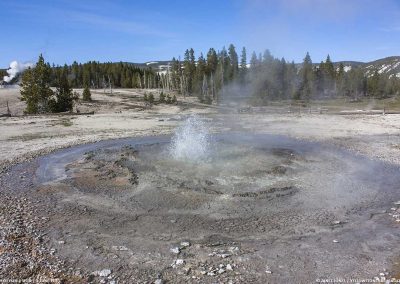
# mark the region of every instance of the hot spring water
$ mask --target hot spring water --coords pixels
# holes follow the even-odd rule
[[[183,125],[178,128],[171,140],[171,143],[169,149],[169,153],[172,158],[176,160],[189,161],[204,161],[209,157],[210,153],[210,135],[206,126],[204,122],[199,117],[195,115],[190,115],[186,120]]]

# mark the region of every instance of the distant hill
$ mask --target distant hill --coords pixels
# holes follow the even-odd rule
[[[390,76],[395,76],[400,78],[400,56],[391,56],[393,57],[389,57],[381,59],[366,63],[362,66],[364,68],[367,75],[372,75],[375,71],[376,70],[381,74],[386,74]]]
[[[369,62],[344,61],[334,63],[335,67],[338,68],[340,63],[342,63],[346,72],[354,68],[362,68],[367,76],[372,76],[376,70],[380,74],[390,75],[390,77],[395,76],[400,78],[400,56],[392,56],[388,57]]]

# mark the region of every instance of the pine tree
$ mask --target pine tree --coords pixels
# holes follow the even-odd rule
[[[193,83],[195,72],[196,67],[195,65],[194,50],[191,48],[190,50],[186,50],[185,52],[184,61],[184,74],[187,80],[186,84],[187,90],[190,96],[193,92]]]
[[[166,99],[165,101],[165,94],[162,92],[161,91],[159,98],[159,103],[165,103]]]
[[[172,99],[170,95],[171,94],[167,94],[166,98],[166,102],[167,104],[171,104],[172,103]]]
[[[83,91],[83,101],[92,101],[90,89],[87,87],[85,87]]]
[[[27,105],[25,113],[44,113],[50,111],[49,106],[49,100],[53,94],[53,92],[50,87],[51,75],[51,69],[49,65],[50,64],[46,64],[42,55],[40,55],[35,67],[31,69],[26,70],[23,75],[22,79],[21,88],[21,100],[25,101]]]
[[[344,67],[343,63],[340,63],[339,66],[336,78],[336,86],[337,86],[336,90],[336,94],[340,96],[344,96],[345,78],[344,79],[345,75]]]
[[[148,102],[151,104],[153,104],[155,100],[153,93],[150,93],[148,96]]]
[[[199,99],[202,100],[203,86],[203,80],[206,74],[206,68],[207,70],[206,62],[204,58],[202,53],[201,53],[198,59],[197,63],[195,81],[194,79],[195,85],[194,91],[198,94]]]
[[[245,83],[247,72],[247,58],[246,49],[244,46],[241,53],[240,66],[240,80],[242,84]]]
[[[233,44],[230,44],[228,48],[229,63],[230,63],[228,74],[229,81],[233,81],[237,79],[239,70],[238,56],[236,52],[235,47]]]
[[[61,72],[58,79],[56,93],[55,91],[55,96],[49,100],[49,106],[51,111],[54,112],[59,112],[72,111],[74,102],[77,98],[77,96],[73,93],[67,78],[67,72],[68,72],[66,67],[64,67],[64,68]]]
[[[313,93],[313,78],[312,61],[310,56],[308,52],[307,53],[303,61],[301,72],[301,80],[302,80],[300,88],[300,98],[308,102],[311,98]]]
[[[254,70],[255,69],[258,67],[259,62],[257,56],[255,52],[253,52],[250,60],[250,68]]]
[[[218,57],[216,52],[214,48],[210,48],[207,54],[207,73],[208,75],[215,74],[217,69],[218,63]]]

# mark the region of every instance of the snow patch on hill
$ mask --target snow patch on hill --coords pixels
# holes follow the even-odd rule
[[[344,72],[347,72],[351,70],[352,68],[352,66],[344,66]]]

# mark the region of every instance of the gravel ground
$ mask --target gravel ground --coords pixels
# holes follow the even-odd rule
[[[38,166],[36,158],[61,148],[103,140],[125,137],[170,134],[186,114],[199,113],[209,118],[216,131],[234,130],[285,135],[307,141],[316,141],[350,150],[376,161],[382,161],[391,165],[400,165],[400,145],[398,141],[400,130],[400,115],[352,116],[277,114],[272,113],[229,115],[199,106],[157,106],[149,110],[139,103],[142,92],[123,90],[113,96],[99,93],[94,95],[95,101],[89,105],[78,105],[81,111],[96,109],[96,115],[68,118],[57,116],[0,118],[0,163],[2,170],[0,174],[1,199],[0,234],[0,279],[44,279],[69,283],[132,283],[131,276],[135,276],[135,282],[146,283],[161,283],[165,281],[187,283],[252,283],[282,283],[281,279],[286,279],[287,283],[306,283],[310,278],[290,280],[290,272],[294,269],[281,260],[292,259],[298,269],[308,273],[315,270],[318,265],[309,260],[315,249],[314,243],[321,242],[321,236],[299,231],[291,240],[279,236],[248,240],[242,238],[229,228],[240,228],[244,231],[255,230],[262,234],[269,231],[269,222],[259,218],[249,218],[238,223],[232,220],[209,223],[201,219],[181,220],[177,217],[157,220],[174,228],[190,228],[193,223],[206,225],[217,231],[226,227],[227,233],[207,234],[201,237],[185,237],[185,231],[179,230],[173,235],[169,234],[147,235],[141,237],[139,244],[132,245],[128,240],[118,243],[106,242],[107,230],[102,228],[116,222],[123,228],[132,216],[121,215],[119,224],[113,215],[108,216],[95,209],[100,204],[82,205],[78,203],[66,206],[53,191],[68,192],[69,183],[46,187],[38,187],[35,172]],[[355,209],[348,214],[373,214],[350,225],[359,228],[360,235],[351,244],[338,238],[326,240],[326,253],[340,249],[349,263],[362,261],[369,277],[383,277],[400,276],[399,254],[394,246],[380,244],[395,244],[398,237],[400,205],[395,203],[396,190],[391,199],[365,211]],[[65,224],[76,225],[73,221],[78,216],[92,221],[92,228],[83,234],[89,243],[68,243],[68,233],[75,231],[66,229]],[[323,220],[332,222],[332,234],[339,232],[352,239],[351,229],[330,216],[321,215]],[[81,245],[86,265],[81,265],[76,257],[66,257],[68,250],[75,245]],[[12,97],[7,97],[12,111],[19,113],[24,106]],[[360,245],[360,252],[354,260],[346,251],[345,247]],[[392,250],[392,257],[376,261],[376,257],[387,256],[387,250]],[[298,245],[297,253],[288,250],[291,242]],[[145,227],[150,220],[138,218],[137,223]],[[102,240],[96,237],[100,231],[105,243],[95,243]],[[326,256],[325,266],[335,261]],[[122,178],[119,185],[125,182]],[[241,227],[237,224],[247,224]]]

